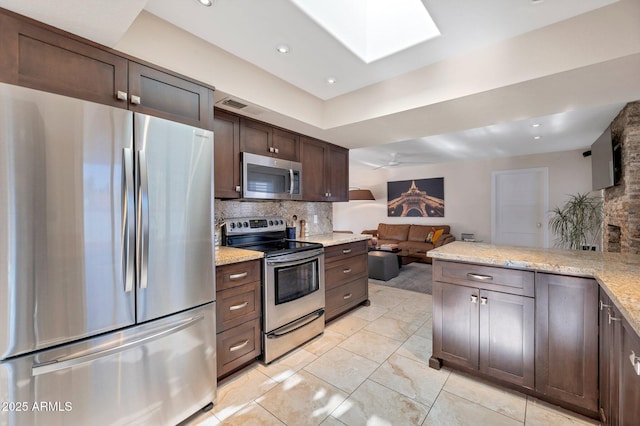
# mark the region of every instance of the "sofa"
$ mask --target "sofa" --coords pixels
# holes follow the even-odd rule
[[[378,246],[385,244],[397,244],[401,249],[410,251],[412,257],[416,257],[418,261],[425,263],[431,263],[431,258],[425,255],[428,251],[449,243],[455,241],[455,237],[450,234],[450,225],[425,225],[403,224],[390,224],[380,223],[377,229],[373,230],[364,230],[361,234],[369,234],[378,238]],[[435,243],[427,241],[429,233],[440,229],[444,230],[442,234]],[[371,245],[371,239],[368,244]]]

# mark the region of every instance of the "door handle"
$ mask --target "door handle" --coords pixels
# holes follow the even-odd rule
[[[135,210],[133,172],[133,156],[131,148],[123,148],[123,180],[124,186],[122,189],[123,211],[122,259],[124,288],[125,293],[133,291],[135,266],[134,263],[134,253],[132,249],[135,245],[135,228],[134,224]]]
[[[82,355],[83,351],[78,354],[73,354],[56,359],[51,361],[33,365],[32,370],[32,376],[49,373],[76,366],[81,364],[99,359],[114,354],[119,353],[139,345],[148,343],[187,328],[204,318],[204,314],[185,319],[173,324],[168,325],[164,330],[144,336],[134,341],[124,344],[117,338],[114,346],[104,349]]]
[[[482,297],[480,298],[481,302],[481,305],[487,305],[488,303],[488,299],[486,297]]]
[[[629,358],[634,370],[636,374],[636,375],[640,375],[640,357],[637,356],[633,350],[632,350],[630,355]]]
[[[148,268],[148,263],[149,225],[149,210],[148,187],[148,178],[146,154],[143,149],[138,152],[138,169],[139,177],[138,200],[137,223],[138,221],[138,238],[136,250],[137,254],[139,269],[139,288],[147,288]]]
[[[128,97],[128,93],[123,91],[118,90],[116,96],[117,100],[126,101]]]
[[[132,95],[131,96],[130,100],[131,104],[138,105],[141,103],[141,99],[140,96]]]
[[[477,304],[478,296],[474,295],[470,295],[472,296],[470,297],[471,303]]]
[[[290,181],[290,189],[289,194],[292,195],[293,195],[294,187],[294,173],[293,169],[289,169]]]

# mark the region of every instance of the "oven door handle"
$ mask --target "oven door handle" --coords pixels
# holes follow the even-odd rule
[[[316,258],[322,254],[323,254],[323,249],[316,250],[310,250],[306,256],[302,257],[295,257],[283,256],[282,260],[277,257],[267,259],[267,264],[269,265],[291,263],[289,264],[294,264]]]
[[[308,325],[309,324],[315,321],[324,315],[325,311],[324,309],[320,309],[299,319],[290,324],[268,334],[265,336],[269,339],[274,339],[282,337]]]

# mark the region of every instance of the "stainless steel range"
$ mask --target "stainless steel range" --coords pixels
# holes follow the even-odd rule
[[[253,217],[229,219],[225,222],[223,243],[228,246],[264,252],[263,307],[263,330],[262,337],[264,362],[269,363],[305,342],[322,333],[324,329],[325,298],[324,279],[324,250],[321,244],[297,241],[286,239],[286,224],[282,217]]]

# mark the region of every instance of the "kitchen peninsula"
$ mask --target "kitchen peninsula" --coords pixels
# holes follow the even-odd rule
[[[528,248],[475,243],[455,242],[429,252],[434,261],[433,328],[433,355],[429,364],[437,369],[443,364],[507,384],[519,390],[602,420],[604,424],[629,424],[640,417],[637,401],[640,395],[640,313],[640,256],[629,254]]]

